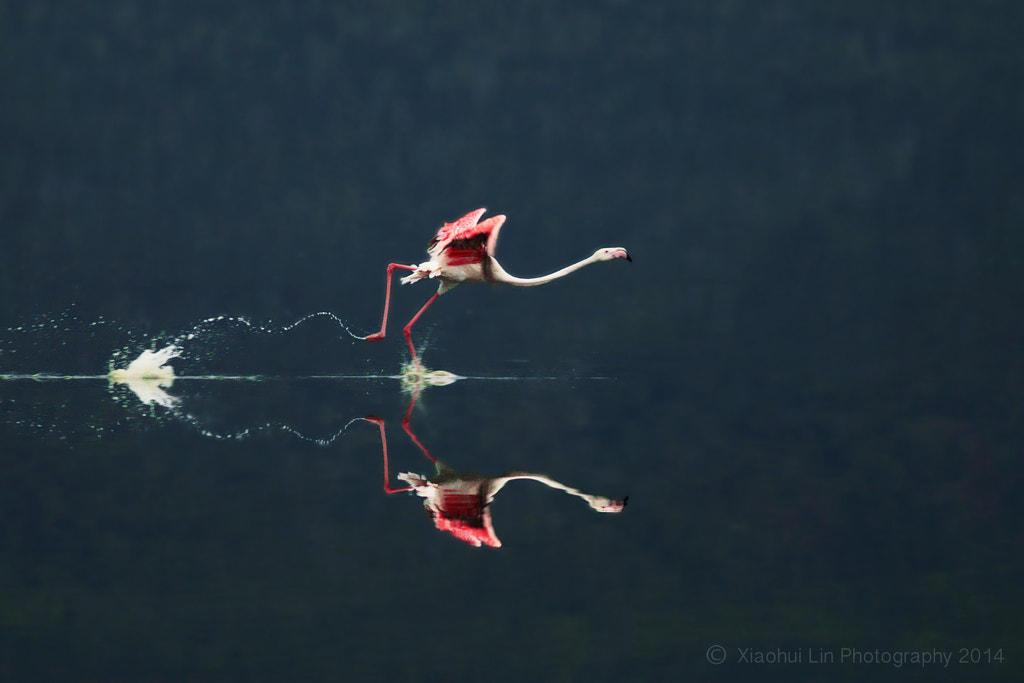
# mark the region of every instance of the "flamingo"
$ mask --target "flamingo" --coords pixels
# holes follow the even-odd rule
[[[486,209],[480,208],[465,215],[452,223],[445,223],[428,245],[429,260],[414,266],[395,263],[388,264],[383,318],[380,331],[361,338],[372,342],[384,339],[386,334],[393,272],[397,269],[412,271],[410,275],[401,278],[401,284],[408,284],[427,278],[439,280],[438,290],[409,321],[403,330],[414,364],[419,362],[411,339],[411,328],[438,297],[463,282],[495,282],[521,287],[539,286],[560,278],[593,263],[621,258],[632,261],[626,249],[621,247],[601,248],[589,257],[544,276],[529,278],[520,278],[507,273],[495,259],[495,249],[500,229],[506,220],[505,215],[496,215],[479,222]]]
[[[484,545],[497,548],[502,545],[493,528],[490,506],[497,493],[509,482],[517,480],[531,480],[582,499],[594,510],[604,513],[620,513],[626,506],[629,498],[615,499],[586,493],[557,481],[545,475],[515,470],[498,477],[487,477],[455,471],[436,459],[416,436],[410,424],[411,414],[418,397],[418,390],[413,395],[402,423],[403,429],[419,449],[435,466],[435,475],[429,476],[406,472],[396,476],[408,486],[402,487],[391,486],[385,419],[371,415],[360,419],[377,425],[380,431],[383,463],[384,491],[388,494],[408,492],[424,498],[424,506],[431,516],[437,529],[451,534],[459,539],[477,547]]]

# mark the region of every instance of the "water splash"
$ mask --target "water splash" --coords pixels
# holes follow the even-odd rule
[[[207,438],[237,440],[274,432],[290,434],[319,446],[333,443],[351,424],[329,427],[329,416],[364,413],[366,389],[359,389],[348,403],[329,408],[315,403],[302,404],[302,397],[318,391],[329,402],[338,401],[337,383],[327,390],[307,387],[296,393],[294,384],[275,406],[276,394],[252,391],[253,384],[343,382],[351,390],[353,382],[397,383],[406,395],[467,380],[490,381],[559,380],[553,376],[464,376],[442,370],[431,370],[418,363],[405,363],[396,374],[366,370],[368,344],[338,344],[338,340],[359,339],[339,316],[325,311],[308,314],[286,325],[256,322],[244,316],[210,316],[179,332],[150,334],[102,318],[84,322],[70,309],[56,315],[41,315],[0,333],[0,381],[30,380],[39,390],[9,388],[0,398],[0,422],[63,439],[76,434],[102,435],[122,429],[142,429],[174,423],[185,424]],[[108,398],[122,409],[113,411],[103,405],[101,388],[69,392],[52,385],[76,379],[84,386],[91,380],[103,380]],[[315,372],[325,366],[352,361],[360,357],[359,367],[348,366],[347,371]],[[319,319],[345,332],[339,335],[312,324]],[[97,368],[106,366],[106,374],[96,374]]]
[[[167,364],[172,358],[180,357],[181,349],[174,345],[169,345],[158,351],[145,350],[125,368],[112,369],[108,376],[112,382],[128,382],[134,380],[154,381],[167,380],[173,383],[174,375],[173,368]]]
[[[200,321],[174,339],[173,344],[178,345],[198,339],[206,332],[220,326],[229,326],[236,325],[258,333],[274,335],[287,333],[312,320],[320,318],[324,318],[333,322],[355,340],[363,340],[362,336],[355,334],[341,318],[329,311],[319,311],[304,316],[289,324],[281,326],[275,326],[270,323],[258,323],[244,316],[229,316],[223,315],[210,317]]]
[[[151,405],[156,404],[173,410],[181,400],[164,391],[174,386],[174,369],[167,363],[172,359],[180,356],[181,350],[173,344],[157,351],[146,350],[125,368],[116,368],[111,370],[108,375],[110,382],[124,384],[136,395],[143,405]]]
[[[269,369],[274,377],[301,374],[287,371],[311,354],[294,352],[300,346],[319,348],[332,363],[354,359],[347,343],[337,344],[337,340],[356,337],[340,317],[328,312],[315,312],[287,324],[259,323],[242,316],[218,316],[206,318],[177,333],[149,332],[102,318],[83,320],[74,306],[57,314],[39,314],[0,331],[0,381],[32,383],[6,387],[0,395],[0,424],[58,439],[100,435],[123,429],[142,429],[174,422],[185,422],[202,429],[190,404],[203,403],[209,382],[256,382],[267,377],[252,371]],[[104,381],[108,398],[122,410],[112,410],[102,401],[103,385],[86,388],[92,381]],[[84,390],[64,391],[55,383],[78,379]],[[310,322],[320,319],[344,330],[340,336]],[[381,373],[358,373],[359,367],[345,375],[358,377]],[[249,433],[268,428],[263,421],[260,427],[248,427]],[[233,434],[247,432],[244,427],[228,430]],[[332,438],[309,437],[314,441]]]
[[[450,372],[441,370],[430,370],[426,368],[418,360],[408,362],[402,365],[400,372],[395,378],[400,380],[403,391],[407,393],[417,391],[427,387],[447,386],[466,378]]]
[[[217,431],[205,426],[197,419],[190,415],[182,413],[181,417],[188,423],[195,427],[198,433],[205,437],[220,441],[240,441],[265,433],[286,433],[308,443],[323,447],[329,446],[345,433],[352,424],[359,422],[362,418],[352,418],[337,430],[323,437],[311,436],[286,423],[274,421],[243,428],[236,431]]]

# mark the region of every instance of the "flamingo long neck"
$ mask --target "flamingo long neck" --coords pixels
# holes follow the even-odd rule
[[[526,287],[542,285],[565,276],[590,264],[596,262],[597,258],[593,255],[578,262],[565,267],[547,275],[531,278],[522,278],[514,276],[506,272],[496,261],[492,259],[493,278],[495,281],[515,286]]]

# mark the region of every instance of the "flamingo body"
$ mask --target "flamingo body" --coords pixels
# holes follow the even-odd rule
[[[480,219],[486,210],[482,208],[467,214],[453,223],[445,223],[428,245],[429,260],[418,265],[413,273],[401,279],[402,284],[409,284],[425,278],[439,279],[439,293],[444,293],[460,283],[470,281],[479,282],[494,281],[493,253],[498,234],[506,219],[505,215],[496,215],[480,223]]]
[[[414,266],[393,263],[388,265],[384,312],[381,330],[363,338],[367,340],[379,340],[385,338],[391,290],[391,277],[395,269],[413,271],[400,280],[403,285],[426,279],[439,280],[438,290],[407,324],[403,330],[414,362],[418,362],[416,353],[411,341],[411,328],[427,308],[441,295],[463,282],[495,282],[524,287],[542,285],[564,276],[592,263],[620,258],[632,261],[626,249],[621,247],[601,248],[589,257],[545,276],[530,278],[515,277],[506,272],[494,257],[499,232],[506,219],[505,215],[496,215],[479,222],[486,210],[481,208],[467,214],[452,223],[445,223],[428,245],[429,260]]]

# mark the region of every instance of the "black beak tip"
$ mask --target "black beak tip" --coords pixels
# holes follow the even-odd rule
[[[632,262],[632,260],[631,256],[630,256],[627,251],[626,257],[625,257],[628,262]]]

